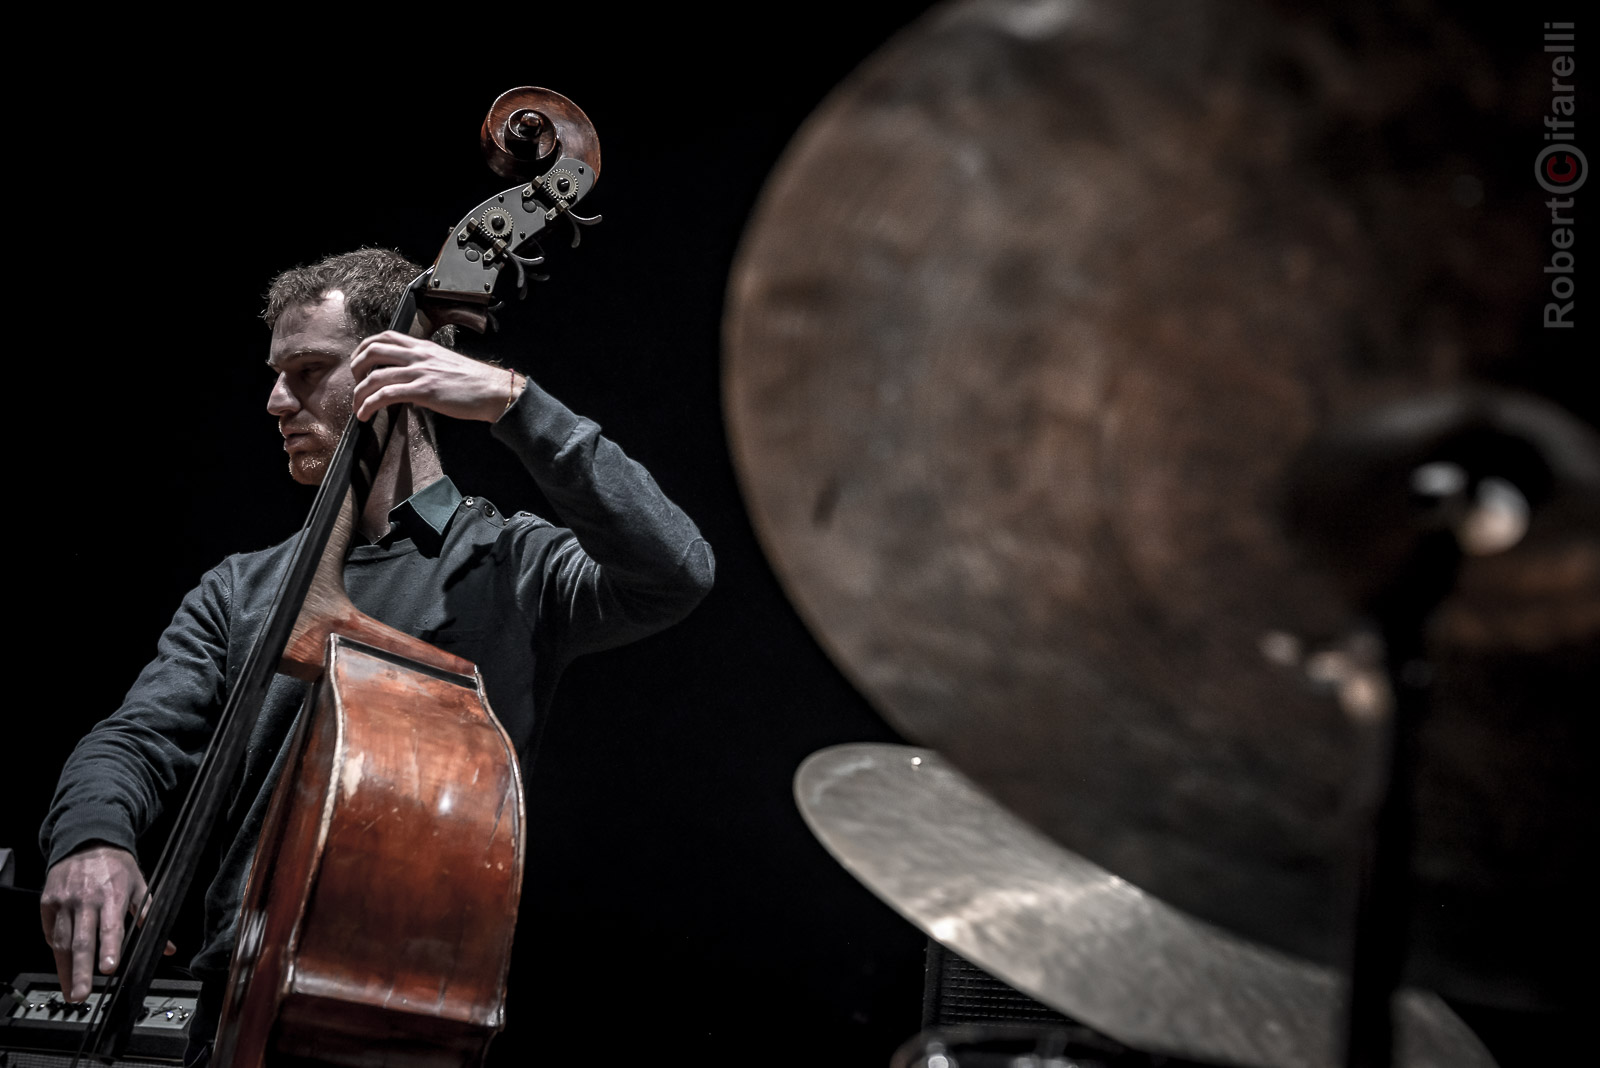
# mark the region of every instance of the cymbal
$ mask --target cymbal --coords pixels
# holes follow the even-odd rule
[[[794,779],[799,810],[817,837],[850,872],[928,935],[1026,993],[1118,1041],[1141,1051],[1258,1068],[1332,1068],[1339,1063],[1340,981],[1336,972],[1245,941],[1184,914],[1051,841],[996,803],[932,750],[881,744],[847,744],[821,750],[803,762]],[[1397,998],[1398,1065],[1408,1068],[1492,1068],[1495,1059],[1437,995],[1411,990]]]
[[[1358,825],[1363,729],[1316,668],[1366,626],[1348,566],[1295,535],[1282,505],[1300,461],[1368,415],[1485,388],[1512,405],[1496,376],[1538,325],[1543,236],[1524,219],[1526,168],[1502,178],[1524,88],[1547,75],[1515,67],[1438,5],[1328,7],[1216,0],[985,0],[940,6],[872,57],[808,120],[770,179],[735,262],[725,325],[724,393],[733,455],[753,522],[776,573],[821,645],[898,731],[946,757],[1048,837],[1187,912],[1295,955],[1336,963],[1348,945],[1347,871]],[[1506,552],[1468,559],[1428,638],[1434,705],[1421,734],[1410,979],[1458,996],[1507,1005],[1561,1004],[1585,964],[1569,943],[1589,923],[1580,856],[1595,819],[1586,697],[1596,691],[1600,553],[1586,477],[1563,475],[1531,500],[1526,534]],[[1547,398],[1524,398],[1547,424],[1592,453],[1593,430]],[[1361,510],[1362,484],[1341,508]]]

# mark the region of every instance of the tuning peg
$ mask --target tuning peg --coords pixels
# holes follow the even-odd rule
[[[530,276],[537,281],[548,281],[549,275],[524,270],[542,264],[545,260],[540,247],[539,253],[533,256],[522,256],[508,249],[503,254],[511,260],[516,270],[518,299],[525,299],[527,292],[527,281]],[[538,249],[537,242],[530,242]]]
[[[562,214],[573,223],[573,238],[570,246],[574,248],[579,247],[581,240],[581,233],[580,226],[590,226],[600,223],[604,217],[600,215],[589,217],[581,216],[567,209]]]

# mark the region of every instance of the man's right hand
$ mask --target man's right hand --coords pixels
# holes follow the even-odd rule
[[[148,889],[135,857],[124,849],[102,844],[89,846],[62,859],[48,871],[41,899],[41,915],[44,933],[54,955],[63,996],[68,1002],[81,1002],[90,994],[96,963],[103,974],[113,974],[119,964],[126,917],[142,906]],[[164,951],[169,955],[176,951],[170,941]]]

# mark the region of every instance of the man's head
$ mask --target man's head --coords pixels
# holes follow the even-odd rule
[[[285,271],[271,282],[262,316],[273,332],[267,363],[276,376],[266,409],[278,419],[292,477],[303,484],[320,484],[351,411],[354,383],[349,364],[351,353],[363,338],[386,330],[407,287],[423,269],[397,253],[381,249],[363,249]],[[448,327],[436,333],[433,340],[449,346],[453,330]]]

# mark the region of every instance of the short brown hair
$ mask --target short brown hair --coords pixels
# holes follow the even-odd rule
[[[344,293],[346,325],[360,339],[387,329],[408,286],[424,270],[396,251],[379,248],[363,248],[352,252],[329,256],[313,264],[294,267],[277,275],[269,285],[262,317],[270,330],[287,309],[317,303],[335,290]],[[447,326],[435,332],[433,340],[448,347],[454,343],[454,328]]]

